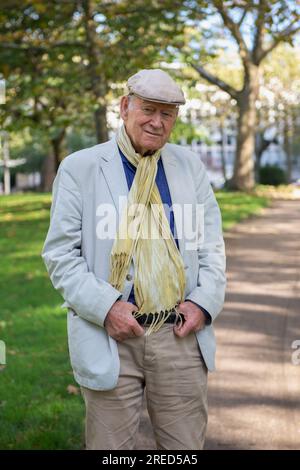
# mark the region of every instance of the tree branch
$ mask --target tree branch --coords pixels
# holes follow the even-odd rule
[[[258,11],[257,16],[255,22],[255,33],[252,53],[253,61],[256,65],[259,65],[260,59],[263,49],[263,35],[265,20],[265,11],[266,5],[265,0],[260,0],[258,8]]]
[[[240,92],[219,78],[212,74],[206,70],[201,66],[195,64],[191,64],[194,69],[206,80],[212,84],[217,86],[227,93],[234,99],[238,102],[239,93]]]
[[[241,27],[244,20],[248,12],[248,10],[247,5],[244,9],[244,10],[238,23],[237,24],[239,28]]]
[[[241,59],[242,59],[245,69],[248,69],[251,59],[247,46],[240,31],[238,23],[234,22],[229,15],[223,1],[219,0],[213,0],[213,4],[218,11],[222,18],[223,22],[226,27],[231,33],[233,37],[237,43],[240,50]]]
[[[291,37],[300,30],[300,24],[296,27],[293,28],[294,24],[299,20],[295,19],[291,24],[275,37],[271,45],[265,49],[261,51],[261,54],[259,58],[259,62],[261,62],[272,50],[276,48],[279,43],[284,41],[285,40],[289,37]]]

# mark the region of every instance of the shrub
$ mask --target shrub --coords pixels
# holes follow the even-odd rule
[[[287,183],[287,179],[286,172],[281,168],[276,165],[269,165],[269,164],[265,166],[260,168],[259,176],[259,180],[260,184],[267,185],[271,185],[278,186],[278,185]]]

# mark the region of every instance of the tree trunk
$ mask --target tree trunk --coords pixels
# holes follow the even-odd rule
[[[93,16],[92,8],[90,0],[82,0],[82,6],[84,13],[84,24],[87,41],[87,49],[89,62],[88,71],[90,79],[91,88],[95,101],[97,107],[94,113],[94,119],[97,142],[100,143],[104,142],[108,140],[107,119],[107,108],[105,98],[107,91],[107,84],[106,79],[102,71],[101,48],[98,43],[99,39],[96,29],[96,25]]]
[[[51,139],[51,142],[53,151],[55,166],[55,172],[57,172],[60,163],[62,158],[61,159],[62,149],[62,143],[66,133],[66,129],[64,127],[55,138]]]
[[[106,113],[107,112],[106,105],[103,105],[98,107],[94,113],[94,118],[96,134],[97,143],[102,143],[108,140],[107,118]]]
[[[259,85],[258,76],[258,67],[252,64],[249,68],[249,72],[245,77],[245,82],[243,90],[239,94],[238,101],[239,115],[237,132],[238,132],[236,153],[234,169],[234,173],[229,186],[233,189],[244,190],[251,190],[254,186],[255,182],[254,175],[254,161],[255,141],[256,119],[256,112],[255,103],[258,96]]]
[[[226,137],[224,127],[224,121],[221,117],[220,119],[220,125],[221,145],[221,157],[222,171],[224,179],[224,183],[225,187],[227,184],[227,180],[226,161],[226,149],[225,151],[226,145]]]
[[[287,182],[290,183],[292,179],[292,155],[290,138],[291,134],[291,127],[292,125],[290,117],[287,113],[285,113],[284,122],[284,149],[286,156],[286,166]]]
[[[46,158],[45,158],[42,166],[41,175],[41,191],[46,192],[51,192],[52,188],[52,185],[56,174],[56,170],[55,157],[53,151],[50,151]]]
[[[3,142],[2,147],[3,145],[2,153],[3,151],[3,166],[4,188],[4,194],[8,196],[11,192],[11,177],[9,165],[9,159],[10,161],[9,152],[9,137],[8,133],[3,133],[1,137],[2,137]],[[0,151],[1,149],[1,139],[0,141]]]
[[[256,183],[260,183],[260,176],[261,160],[263,153],[263,142],[264,138],[263,137],[263,133],[259,132],[257,132],[255,136],[255,179]]]
[[[65,135],[66,129],[62,129],[58,135],[58,136],[52,139],[51,140],[52,151],[49,153],[43,163],[42,169],[41,186],[41,190],[44,192],[50,192],[52,189],[53,182],[57,172],[59,165],[61,161],[62,145],[63,140]]]

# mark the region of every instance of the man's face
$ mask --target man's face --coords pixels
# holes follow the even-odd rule
[[[137,152],[143,155],[148,153],[152,153],[163,146],[167,141],[175,123],[178,111],[175,105],[157,103],[141,99],[135,96],[124,96],[121,101],[121,116],[124,122],[127,133],[131,140],[133,146]]]

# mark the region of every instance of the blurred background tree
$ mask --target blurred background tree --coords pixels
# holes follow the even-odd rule
[[[56,0],[47,3],[38,0],[21,2],[8,1],[5,11],[1,11],[0,22],[0,52],[1,66],[0,71],[7,83],[7,100],[5,108],[1,110],[1,127],[9,131],[22,130],[30,126],[32,136],[37,128],[49,138],[49,151],[42,164],[42,190],[50,190],[56,172],[63,155],[63,146],[67,128],[91,130],[93,115],[95,142],[104,142],[108,138],[107,107],[118,88],[111,89],[113,84],[123,82],[128,75],[140,68],[147,68],[160,58],[171,38],[176,38],[174,44],[179,46],[180,34],[176,34],[182,26],[174,18],[175,13],[169,14],[169,2],[151,2],[145,5],[143,1],[129,2],[107,2],[86,0],[61,2]]]
[[[242,87],[238,88],[211,72],[209,68],[205,67],[201,56],[202,47],[197,44],[189,43],[186,53],[186,59],[203,78],[225,91],[236,101],[238,109],[238,120],[237,145],[234,172],[231,182],[232,189],[252,189],[255,183],[253,158],[255,147],[256,119],[256,103],[259,93],[262,64],[268,55],[282,42],[291,42],[300,28],[300,7],[299,2],[276,1],[272,0],[242,1],[231,1],[213,0],[209,2],[200,2],[192,0],[182,2],[193,27],[200,30],[205,39],[205,44],[209,47],[211,54],[218,54],[228,48],[228,38],[234,40],[242,68]],[[223,46],[219,43],[223,42]]]
[[[128,76],[141,68],[162,67],[171,72],[184,86],[188,97],[192,99],[196,83],[209,83],[227,94],[228,99],[215,99],[215,93],[207,94],[207,100],[213,100],[221,134],[229,111],[237,116],[237,142],[233,175],[229,182],[231,187],[237,189],[251,189],[255,181],[254,165],[256,153],[256,174],[258,178],[261,157],[265,149],[278,138],[265,135],[270,123],[266,120],[268,104],[261,97],[261,87],[276,88],[276,105],[278,109],[278,123],[285,122],[285,150],[287,155],[289,175],[297,144],[294,137],[298,123],[298,91],[289,92],[289,99],[285,90],[289,82],[298,72],[295,61],[287,58],[287,48],[277,48],[282,43],[292,44],[300,27],[300,2],[266,0],[246,1],[158,0],[143,1],[115,0],[110,1],[96,0],[53,0],[46,2],[39,0],[7,1],[0,11],[0,77],[6,80],[7,97],[6,104],[0,106],[0,127],[11,133],[11,155],[16,157],[18,152],[25,153],[30,162],[26,168],[32,168],[32,160],[42,171],[42,190],[49,190],[61,159],[68,153],[83,146],[105,141],[110,131],[107,118],[111,104],[124,92],[124,83]],[[179,122],[173,135],[190,141],[202,135],[204,131],[194,122]],[[26,136],[23,149],[13,142],[17,134]],[[29,152],[29,135],[35,151]],[[224,153],[223,172],[226,180],[226,162]],[[274,77],[280,78],[280,87],[274,83]],[[282,62],[286,75],[281,74]]]
[[[283,146],[286,157],[286,174],[287,181],[291,181],[292,173],[292,166],[299,158],[299,135],[300,113],[300,53],[299,49],[295,49],[288,44],[281,44],[267,59],[263,65],[263,71],[262,84],[264,88],[269,91],[268,96],[260,97],[261,110],[268,114],[267,119],[260,116],[258,127],[264,122],[269,122],[269,128],[272,127],[273,131],[274,139],[278,139],[278,136],[282,136]],[[259,168],[259,159],[257,159],[258,165]]]

